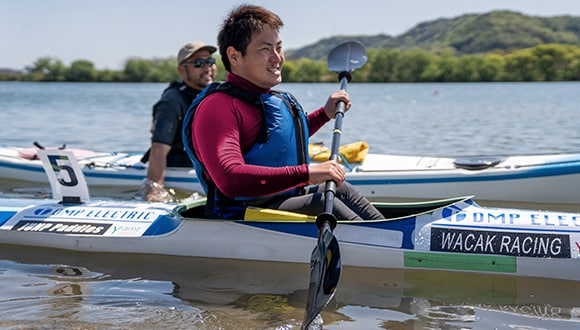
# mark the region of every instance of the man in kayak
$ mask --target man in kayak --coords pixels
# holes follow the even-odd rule
[[[342,101],[350,108],[350,98],[346,91],[340,90],[330,95],[325,105],[306,116],[297,100],[291,94],[270,90],[282,81],[282,67],[285,59],[278,30],[284,25],[277,15],[262,7],[251,5],[241,5],[233,10],[225,20],[218,36],[218,44],[222,61],[228,72],[226,82],[221,85],[221,92],[203,92],[205,96],[195,100],[186,118],[193,117],[190,132],[185,124],[184,138],[198,176],[205,187],[208,198],[206,212],[208,216],[220,218],[241,218],[247,205],[316,215],[324,211],[324,199],[325,181],[334,180],[337,186],[333,212],[338,219],[379,219],[384,217],[362,194],[345,181],[345,172],[335,160],[309,165],[308,152],[308,137],[313,134],[334,116],[337,102]]]
[[[167,167],[192,167],[191,161],[183,149],[182,134],[182,122],[185,114],[193,100],[201,90],[213,82],[216,72],[215,59],[211,56],[217,49],[213,46],[197,41],[187,43],[179,50],[177,58],[177,70],[182,82],[173,81],[164,91],[160,99],[153,107],[153,115],[151,147],[141,161],[149,162],[147,178],[144,184],[144,191],[146,200],[154,202],[166,202],[171,201],[172,197],[164,187],[165,172]]]

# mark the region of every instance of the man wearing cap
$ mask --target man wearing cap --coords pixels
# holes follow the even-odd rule
[[[182,82],[174,81],[164,90],[159,101],[153,106],[152,141],[151,146],[142,159],[143,162],[149,162],[147,177],[144,184],[146,200],[154,202],[168,202],[172,200],[172,196],[164,187],[165,172],[167,167],[192,167],[192,163],[183,149],[183,144],[181,136],[183,118],[193,100],[201,90],[213,82],[216,71],[215,59],[211,55],[216,51],[216,47],[196,41],[187,43],[179,50],[177,58],[177,69]]]

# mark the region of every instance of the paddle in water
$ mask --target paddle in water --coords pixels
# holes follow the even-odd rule
[[[342,266],[338,241],[332,232],[338,222],[333,213],[333,204],[336,188],[335,181],[327,181],[325,187],[325,200],[324,207],[325,211],[317,216],[316,223],[319,229],[317,244],[312,253],[310,265],[310,278],[305,317],[301,328],[307,329],[312,322],[333,297],[339,281]],[[367,56],[363,45],[358,42],[348,41],[332,49],[328,56],[328,67],[330,71],[339,72],[340,90],[346,90],[347,83],[351,80],[351,72],[355,69],[362,67],[367,62]],[[340,144],[342,121],[345,110],[344,101],[337,104],[330,159],[338,162],[338,152]]]

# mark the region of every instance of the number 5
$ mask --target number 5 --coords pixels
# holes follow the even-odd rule
[[[70,187],[74,187],[79,183],[74,171],[74,170],[71,166],[67,165],[70,161],[66,155],[47,155],[52,168],[56,175],[59,183],[65,186]],[[69,179],[67,182],[67,178]]]

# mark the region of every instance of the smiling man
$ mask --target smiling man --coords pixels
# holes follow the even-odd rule
[[[241,218],[247,206],[257,206],[316,215],[324,211],[324,181],[333,180],[338,185],[333,211],[339,219],[378,219],[383,217],[362,194],[345,182],[345,174],[341,166],[333,161],[309,165],[308,148],[308,138],[334,117],[337,103],[342,100],[350,109],[350,99],[346,91],[340,90],[330,95],[324,106],[306,115],[292,94],[270,90],[282,81],[282,71],[284,56],[279,31],[284,24],[277,15],[262,7],[251,5],[242,5],[232,10],[224,22],[218,36],[218,44],[222,61],[228,73],[222,92],[209,93],[198,103],[194,103],[191,136],[185,132],[186,143],[200,179],[208,197],[206,212],[208,216],[220,218]],[[238,90],[238,97],[230,90]]]
[[[173,81],[164,91],[160,99],[153,107],[153,117],[151,147],[142,160],[144,162],[149,162],[147,177],[144,186],[146,200],[154,202],[166,202],[171,201],[171,195],[164,188],[165,171],[167,167],[192,167],[191,161],[183,149],[182,134],[182,123],[185,114],[194,99],[205,87],[213,82],[216,72],[215,59],[211,56],[218,48],[199,42],[189,42],[179,50],[177,58],[177,69],[182,82]]]

